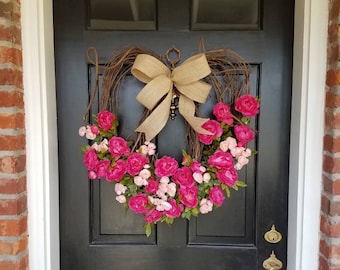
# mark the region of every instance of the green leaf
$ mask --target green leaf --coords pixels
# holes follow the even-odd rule
[[[226,187],[225,191],[228,198],[230,198],[231,194],[230,195],[230,190],[226,185]]]
[[[145,227],[144,225],[145,229],[146,235],[148,238],[150,236],[152,231],[152,227],[150,223],[145,223]]]
[[[238,191],[238,187],[236,184],[233,186],[231,187],[236,191]]]
[[[199,209],[197,208],[193,208],[191,212],[192,212],[192,215],[197,216],[199,213]]]
[[[240,187],[247,187],[247,184],[243,181],[238,180],[236,183],[237,186]]]

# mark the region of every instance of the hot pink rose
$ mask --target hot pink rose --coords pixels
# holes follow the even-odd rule
[[[126,162],[122,160],[118,160],[115,165],[107,170],[107,174],[106,177],[107,181],[114,181],[119,182],[127,171],[127,166]]]
[[[223,183],[231,187],[232,185],[233,187],[238,178],[237,172],[234,168],[231,168],[223,170],[217,172],[216,175],[219,180]]]
[[[240,112],[245,116],[254,116],[258,114],[259,112],[259,103],[257,99],[251,95],[247,94],[249,95],[244,95],[238,98],[235,102],[235,110],[239,111]]]
[[[144,167],[144,165],[148,163],[149,162],[148,158],[141,154],[136,152],[130,155],[127,160],[127,172],[132,176],[139,174],[140,172]]]
[[[96,135],[98,135],[100,132],[97,126],[90,126],[91,132]]]
[[[110,165],[110,161],[108,160],[100,160],[102,161],[98,161],[96,168],[97,172],[97,176],[98,178],[102,178],[106,177],[106,174],[107,170]]]
[[[211,167],[215,167],[219,169],[226,169],[231,168],[234,166],[234,162],[233,157],[229,152],[224,152],[221,150],[217,150],[213,155],[209,157],[208,162]]]
[[[236,137],[239,142],[239,146],[243,146],[248,142],[254,139],[255,135],[251,128],[246,125],[238,125],[234,127],[234,130]]]
[[[148,197],[144,194],[138,194],[136,195],[131,197],[128,203],[129,208],[133,211],[138,214],[144,214],[148,211],[147,206],[148,208]]]
[[[215,205],[220,206],[222,205],[225,199],[225,195],[224,195],[223,191],[220,186],[215,186],[210,189],[209,198]]]
[[[179,205],[177,204],[175,199],[171,199],[168,201],[171,205],[171,209],[166,211],[165,210],[165,215],[170,218],[176,218],[180,216],[183,210],[183,205],[179,204]]]
[[[92,180],[96,179],[97,178],[97,174],[93,171],[89,171],[88,174],[88,178]]]
[[[182,187],[186,187],[189,188],[193,186],[195,182],[193,176],[192,177],[192,172],[189,167],[184,167],[177,169],[173,177],[173,181],[178,184]]]
[[[116,137],[112,137],[109,141],[108,149],[112,156],[113,157],[119,157],[123,155],[128,155],[130,152],[130,150],[127,143],[123,138],[114,136]]]
[[[153,209],[146,214],[145,215],[145,219],[144,217],[145,222],[150,223],[156,222],[160,220],[162,216],[162,213],[159,211],[155,209]]]
[[[231,125],[233,122],[233,117],[230,111],[230,106],[222,102],[220,102],[216,104],[213,109],[213,113],[218,121],[223,122],[224,122],[229,125]]]
[[[115,115],[108,111],[103,111],[98,113],[98,124],[102,129],[106,131],[111,129],[113,124],[113,122],[115,119]]]
[[[167,176],[172,176],[175,172],[178,167],[178,163],[174,158],[167,156],[165,156],[161,158],[156,160],[155,165],[155,172],[156,176],[160,177]]]
[[[94,149],[92,148],[91,148],[87,150],[84,155],[83,161],[88,170],[95,170],[98,162],[98,158]]]
[[[212,133],[211,135],[199,134],[198,135],[200,142],[201,142],[206,145],[207,145],[211,144],[214,139],[221,136],[223,132],[223,130],[220,125],[220,123],[214,120],[207,120],[202,126],[203,128]]]
[[[146,192],[151,194],[155,194],[157,191],[159,186],[159,182],[155,180],[151,179],[150,180],[149,178],[148,183],[145,188]]]
[[[195,172],[198,173],[202,173],[206,171],[206,168],[204,166],[203,167],[201,163],[195,160],[193,160],[190,165],[190,169],[195,173]]]
[[[179,191],[178,191],[181,197],[181,199],[180,201],[186,206],[191,207],[189,208],[194,208],[197,206],[198,202],[198,187],[194,186],[190,188],[180,188]]]

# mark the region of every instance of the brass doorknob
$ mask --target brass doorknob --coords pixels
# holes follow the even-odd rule
[[[283,266],[282,262],[277,258],[273,250],[270,256],[270,257],[263,262],[263,268],[267,270],[280,270]]]
[[[282,236],[281,233],[276,230],[275,225],[272,225],[271,230],[267,231],[264,236],[264,238],[267,242],[272,243],[277,243],[281,241],[282,240]]]

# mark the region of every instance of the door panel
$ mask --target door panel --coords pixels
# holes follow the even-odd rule
[[[259,19],[255,28],[235,27],[234,31],[226,30],[190,31],[190,7],[200,1],[178,0],[170,1],[158,0],[156,12],[157,30],[146,31],[136,30],[125,31],[119,30],[96,31],[88,27],[88,5],[85,1],[54,0],[56,69],[58,110],[60,189],[61,270],[74,269],[176,269],[262,269],[262,262],[269,257],[272,249],[285,265],[286,252],[288,170],[291,82],[293,7],[293,0],[258,1]],[[251,63],[251,92],[261,97],[261,113],[254,126],[260,133],[253,146],[259,153],[239,176],[249,184],[247,188],[233,193],[223,206],[212,213],[190,220],[176,220],[171,228],[163,223],[157,226],[150,237],[145,237],[142,218],[125,210],[115,201],[113,185],[104,181],[89,181],[78,146],[85,142],[76,133],[82,124],[82,118],[94,80],[94,68],[86,61],[86,49],[94,45],[98,50],[101,63],[105,63],[114,50],[119,50],[128,46],[146,47],[162,55],[170,46],[175,46],[182,51],[182,61],[198,52],[200,37],[203,37],[206,49],[227,48],[234,50]],[[133,133],[143,108],[134,98],[144,85],[129,75],[121,88],[119,115],[121,135],[125,137]],[[156,140],[159,154],[173,156],[180,160],[182,149],[186,148],[184,120],[178,115],[174,121],[169,121]],[[274,223],[283,236],[283,240],[274,246],[264,241],[263,235]],[[202,116],[209,116],[215,98],[211,95],[207,103],[200,107]],[[91,113],[98,112],[99,95]]]

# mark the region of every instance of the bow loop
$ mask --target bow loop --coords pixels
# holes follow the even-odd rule
[[[204,134],[212,134],[201,127],[208,119],[197,117],[195,115],[195,106],[194,101],[204,104],[212,86],[200,80],[210,74],[211,70],[207,61],[205,54],[201,53],[193,56],[189,58],[171,72],[169,68],[160,61],[154,57],[146,54],[141,54],[137,56],[130,72],[138,79],[146,84],[136,98],[143,106],[153,111],[135,131],[145,133],[146,140],[150,141],[159,133],[166,124],[169,117],[169,109],[171,105],[171,101],[174,94],[173,87],[174,84],[180,94],[179,101],[179,112],[196,132]]]

